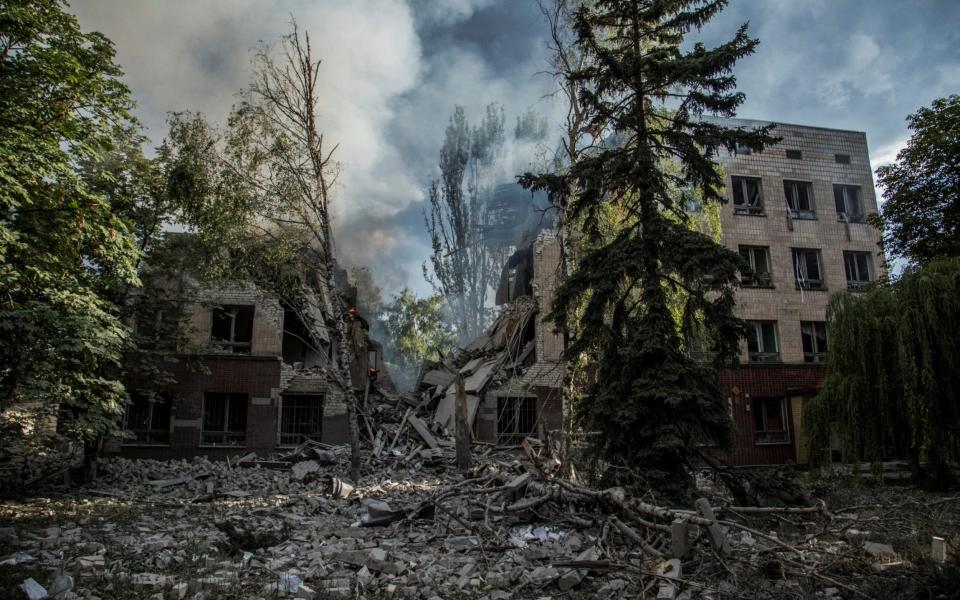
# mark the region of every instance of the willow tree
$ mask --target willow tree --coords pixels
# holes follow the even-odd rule
[[[823,389],[805,410],[804,422],[815,462],[824,459],[823,451],[831,446],[831,434],[839,434],[849,459],[871,462],[894,458],[909,458],[915,477],[935,486],[948,483],[947,463],[960,461],[960,284],[960,258],[933,261],[926,266],[908,271],[896,283],[878,286],[862,294],[841,293],[833,297],[828,310],[830,346]],[[923,463],[929,465],[929,473],[922,470]]]
[[[722,179],[711,154],[743,144],[756,150],[773,141],[768,129],[738,130],[700,117],[705,113],[731,117],[745,97],[735,90],[734,63],[754,51],[757,41],[748,37],[744,24],[730,41],[710,50],[697,42],[687,52],[680,48],[687,33],[702,26],[725,6],[725,1],[678,0],[653,2],[641,0],[599,0],[575,12],[576,45],[589,60],[567,77],[581,84],[580,100],[590,122],[602,124],[605,144],[593,152],[580,154],[566,173],[522,176],[523,184],[556,195],[569,194],[568,214],[578,220],[589,243],[557,291],[551,317],[563,331],[572,317],[581,320],[565,352],[570,358],[587,352],[595,362],[595,378],[575,411],[584,429],[597,432],[592,447],[595,457],[605,459],[607,480],[643,482],[664,495],[685,496],[693,487],[690,469],[699,445],[729,445],[731,425],[727,403],[719,385],[718,366],[735,362],[744,325],[734,314],[734,287],[742,264],[737,255],[685,223],[689,220],[677,189],[696,189],[706,203],[722,202]],[[713,363],[698,363],[687,354],[681,332],[691,329],[693,320],[701,324],[715,353]],[[604,237],[604,217],[610,205],[626,213],[629,222],[613,237]],[[683,290],[682,323],[678,323],[670,309],[675,290]]]

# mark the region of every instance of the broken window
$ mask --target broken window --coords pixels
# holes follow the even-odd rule
[[[740,214],[763,215],[764,211],[762,193],[761,179],[752,177],[743,177],[733,176],[732,181],[734,204],[734,210],[735,214]]]
[[[235,353],[249,353],[251,349],[254,310],[254,306],[222,306],[214,309],[212,315],[211,344],[228,349]]]
[[[813,200],[813,193],[812,184],[808,182],[784,180],[784,190],[790,216],[795,219],[806,219],[808,220],[816,218]]]
[[[819,322],[801,321],[801,328],[802,344],[805,363],[824,363],[827,351],[826,324],[823,322]]]
[[[204,398],[202,418],[201,445],[214,445],[243,446],[246,442],[247,407],[247,396],[243,394],[207,393]]]
[[[766,247],[752,246],[739,246],[739,255],[749,264],[751,272],[743,274],[741,282],[743,287],[772,287],[772,279],[770,270],[769,249]]]
[[[835,154],[834,157],[836,163],[841,164],[850,164],[850,155],[846,154]]]
[[[787,422],[786,398],[755,398],[752,402],[752,409],[755,421],[755,443],[759,445],[766,444],[780,444],[789,442]]]
[[[324,397],[320,395],[283,395],[281,402],[280,434],[279,445],[297,445],[307,440],[320,441],[322,432],[323,404]]]
[[[752,149],[748,146],[742,143],[737,143],[735,146],[735,155],[740,156],[747,156],[752,154]]]
[[[848,289],[858,291],[863,289],[873,280],[872,273],[871,257],[869,252],[844,252],[843,257]]]
[[[796,284],[799,289],[810,290],[820,290],[825,289],[825,285],[821,267],[821,252],[817,249],[810,249],[796,248],[792,250],[792,258],[795,275]]]
[[[170,401],[166,394],[153,392],[137,391],[130,394],[130,403],[126,406],[125,430],[134,436],[126,439],[122,442],[127,445],[165,445],[169,443],[170,423]]]
[[[844,221],[852,223],[860,223],[864,222],[864,217],[861,199],[860,186],[841,184],[834,184],[833,188],[838,221]]]
[[[518,444],[525,438],[535,434],[537,419],[537,399],[533,397],[497,397],[497,426],[498,442],[504,444]]]
[[[792,149],[787,149],[786,152],[786,158],[794,160],[802,160],[802,153],[800,150]]]
[[[779,362],[780,358],[777,334],[776,321],[748,321],[748,333],[747,337],[749,361],[755,363],[764,363]]]

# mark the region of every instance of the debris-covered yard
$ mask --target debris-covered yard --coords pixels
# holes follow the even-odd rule
[[[327,597],[480,598],[756,598],[955,597],[960,586],[956,544],[960,533],[960,496],[936,495],[844,477],[842,483],[795,474],[777,481],[796,481],[811,502],[801,507],[731,507],[728,497],[711,478],[701,477],[696,507],[659,507],[655,497],[634,498],[618,488],[599,490],[555,476],[556,463],[543,447],[517,451],[476,446],[475,468],[465,476],[456,473],[446,450],[411,462],[397,456],[370,459],[360,482],[355,488],[340,480],[348,461],[347,451],[306,444],[283,460],[214,462],[200,458],[189,461],[111,460],[102,465],[100,479],[88,488],[42,488],[0,504],[0,587],[8,598],[227,598]],[[935,536],[944,538],[945,562],[932,555]]]

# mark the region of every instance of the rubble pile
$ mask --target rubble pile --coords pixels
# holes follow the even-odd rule
[[[484,391],[523,373],[533,358],[535,343],[532,337],[537,304],[531,296],[521,296],[509,304],[498,316],[484,334],[475,339],[465,348],[441,361],[425,361],[413,390],[416,407],[430,412],[429,421],[445,431],[454,431],[454,417],[458,377],[462,379],[467,402],[467,426],[472,427]]]
[[[283,461],[235,461],[216,463],[204,459],[165,462],[115,459],[105,462],[103,478],[92,488],[0,506],[0,583],[15,582],[23,598],[307,598],[358,597],[437,598],[592,597],[721,598],[752,597],[876,597],[876,590],[903,580],[917,558],[901,554],[883,535],[891,509],[871,504],[832,510],[825,504],[782,508],[728,506],[722,494],[704,493],[691,509],[661,506],[619,488],[597,489],[559,477],[548,448],[528,444],[526,453],[490,452],[467,474],[456,473],[446,461],[403,462],[401,457],[371,459],[359,483],[339,480],[347,462],[344,449],[334,449],[335,464],[324,464],[317,451],[332,451],[307,444]],[[916,498],[912,511],[933,504],[956,520],[959,496],[928,502]],[[941,571],[955,562],[950,544],[955,527],[942,544]]]

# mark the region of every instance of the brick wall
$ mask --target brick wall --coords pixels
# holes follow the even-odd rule
[[[281,350],[284,311],[278,300],[250,285],[241,285],[237,284],[218,288],[202,290],[199,294],[199,302],[191,306],[189,342],[193,348],[204,350],[209,349],[212,318],[212,305],[254,305],[254,318],[251,345],[251,356],[280,356]]]
[[[536,333],[536,357],[540,360],[550,362],[559,362],[563,348],[562,336],[554,331],[554,325],[545,318],[551,307],[559,275],[561,250],[556,231],[546,230],[539,234],[534,244],[533,295],[537,302],[538,309]]]
[[[275,444],[277,396],[276,392],[280,374],[280,361],[275,358],[232,355],[211,355],[202,357],[182,357],[168,368],[177,381],[166,389],[171,395],[172,431],[169,447],[151,447],[123,446],[122,453],[131,456],[180,457],[201,454],[224,456],[252,450],[265,455]],[[238,393],[247,395],[246,444],[243,448],[200,448],[203,402],[205,393]],[[130,388],[149,387],[149,383],[135,380],[128,383]]]
[[[798,462],[797,446],[801,446],[805,458],[805,445],[800,422],[796,419],[799,397],[807,397],[821,386],[824,374],[823,367],[816,365],[802,365],[771,364],[767,365],[746,365],[736,370],[729,369],[721,372],[721,385],[730,403],[734,424],[733,453],[723,458],[735,465],[762,465]],[[786,412],[788,421],[789,441],[783,444],[759,445],[755,442],[755,423],[751,401],[756,398],[786,398]]]

